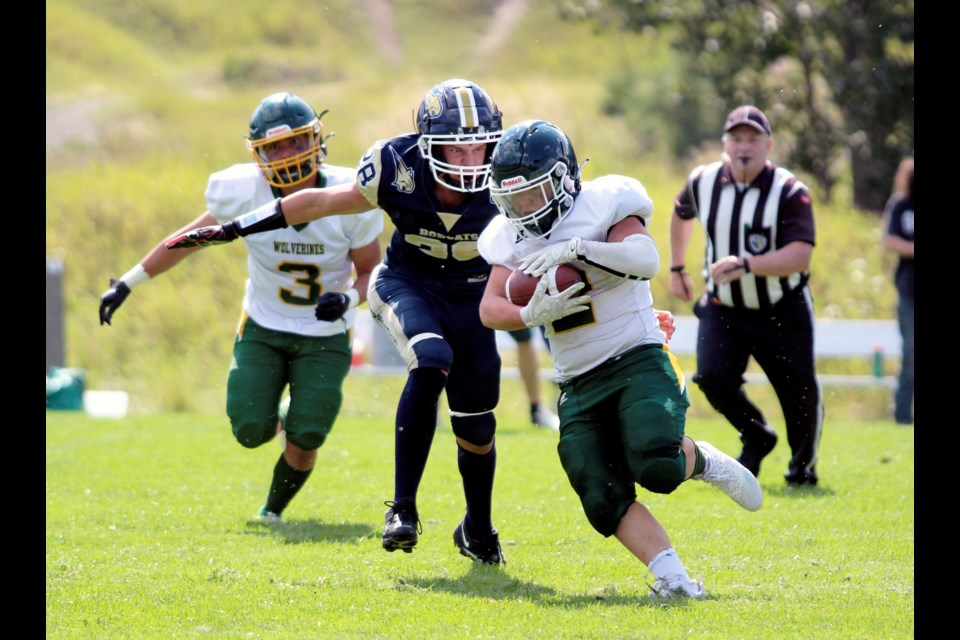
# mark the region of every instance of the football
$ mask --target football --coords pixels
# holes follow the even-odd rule
[[[505,289],[506,298],[516,305],[525,306],[533,295],[540,278],[528,275],[519,270],[515,270],[511,273],[506,282]],[[543,277],[548,277],[551,271],[555,271],[556,289],[549,292],[553,294],[566,290],[569,286],[582,281],[581,272],[568,264],[563,264],[551,268]]]

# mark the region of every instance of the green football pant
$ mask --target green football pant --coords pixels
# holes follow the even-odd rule
[[[321,447],[334,424],[342,403],[342,385],[350,367],[352,351],[352,332],[326,337],[314,337],[270,330],[257,325],[253,320],[244,316],[234,344],[233,359],[228,375],[226,408],[235,438],[243,447],[254,448],[275,437],[279,403],[284,387],[289,384],[290,404],[284,423],[287,440],[306,451]]]
[[[561,463],[591,525],[604,536],[612,535],[629,507],[636,499],[635,483],[654,493],[671,493],[685,478],[686,458],[681,448],[689,399],[682,372],[676,358],[662,345],[641,345],[605,362],[589,372],[560,385],[559,415],[561,423],[558,451]]]

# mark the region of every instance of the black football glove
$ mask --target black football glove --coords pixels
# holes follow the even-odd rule
[[[234,221],[229,221],[221,225],[215,225],[197,228],[168,240],[165,244],[166,248],[173,249],[223,244],[231,242],[239,237]]]
[[[341,318],[349,308],[350,303],[350,299],[346,294],[338,292],[327,292],[320,297],[315,310],[315,315],[318,320],[331,321]]]
[[[110,325],[113,313],[120,307],[131,291],[127,284],[112,278],[110,280],[110,289],[103,293],[100,299],[99,314],[100,322],[101,326],[105,324]]]

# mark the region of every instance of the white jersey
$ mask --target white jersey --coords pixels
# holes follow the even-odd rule
[[[624,279],[579,261],[569,263],[587,274],[588,290],[581,291],[591,296],[590,317],[581,324],[558,332],[552,325],[545,328],[559,382],[565,381],[582,374],[635,346],[652,343],[664,344],[664,337],[653,309],[653,300],[648,281]],[[646,222],[652,214],[653,204],[642,184],[636,179],[618,175],[608,175],[583,183],[572,208],[551,233],[549,239],[520,239],[512,226],[503,214],[498,215],[479,237],[478,246],[481,255],[491,264],[504,266],[512,270],[518,267],[522,258],[549,244],[566,242],[574,237],[605,242],[609,228],[629,216],[638,216]]]
[[[356,308],[347,311],[342,318],[331,322],[316,320],[315,307],[319,296],[328,291],[344,292],[353,285],[353,265],[348,252],[376,240],[383,228],[383,217],[379,208],[360,214],[330,216],[301,225],[242,237],[248,253],[248,275],[242,309],[258,324],[269,329],[309,336],[328,336],[342,333],[352,327],[357,314]],[[210,175],[206,192],[207,207],[218,222],[224,223],[274,200],[275,196],[254,162],[235,165]],[[322,164],[327,186],[354,182],[356,174],[355,169]]]

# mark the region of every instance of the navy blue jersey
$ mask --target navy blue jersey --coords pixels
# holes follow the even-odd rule
[[[435,181],[417,146],[418,134],[412,133],[378,141],[368,149],[358,165],[357,179],[360,190],[369,201],[386,212],[396,227],[385,254],[384,263],[397,273],[416,279],[426,287],[450,295],[482,296],[491,267],[480,255],[477,249],[479,235],[498,211],[490,199],[488,190],[465,194],[465,202],[451,211],[446,211],[434,196]]]

